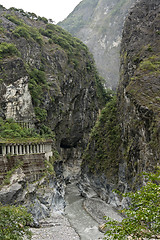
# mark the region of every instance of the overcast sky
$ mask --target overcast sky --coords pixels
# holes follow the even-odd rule
[[[37,15],[51,19],[56,23],[59,21],[61,21],[68,16],[71,11],[78,5],[78,3],[82,1],[83,0],[0,0],[0,4],[4,6],[6,8],[14,7],[23,9],[24,11],[33,12]]]

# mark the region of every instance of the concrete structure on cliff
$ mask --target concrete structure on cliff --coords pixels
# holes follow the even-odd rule
[[[30,182],[38,180],[45,174],[46,169],[46,165],[45,160],[49,161],[49,158],[52,157],[52,148],[53,140],[49,140],[36,142],[15,143],[11,143],[0,140],[0,184],[2,184],[4,179],[7,174],[7,172],[17,168],[17,166],[19,166],[25,175],[26,180]]]
[[[33,154],[39,154],[44,153],[47,160],[49,160],[49,157],[52,157],[52,145],[53,141],[52,140],[48,140],[40,142],[34,143],[33,142],[27,143],[11,143],[5,142],[0,140],[0,155],[2,156],[6,156],[7,154],[12,155],[16,155]]]

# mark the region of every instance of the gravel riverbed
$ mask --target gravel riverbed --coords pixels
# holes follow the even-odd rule
[[[51,217],[44,220],[40,222],[41,226],[40,228],[33,228],[31,229],[33,236],[32,235],[32,240],[78,240],[80,239],[78,235],[75,231],[71,226],[67,218],[64,216],[60,214],[54,214],[56,215],[52,215]]]

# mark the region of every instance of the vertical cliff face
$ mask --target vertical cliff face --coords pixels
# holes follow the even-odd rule
[[[1,93],[0,98],[0,115],[4,118],[14,118],[16,121],[29,122],[37,128],[40,133],[49,132],[51,130],[55,132],[56,144],[57,149],[65,161],[76,159],[81,159],[81,154],[87,142],[89,133],[96,120],[102,97],[102,86],[92,58],[86,46],[79,40],[73,37],[61,28],[50,23],[44,18],[39,17],[32,13],[26,13],[21,10],[12,8],[8,10],[0,6],[0,59],[0,89]]]
[[[0,74],[1,82],[1,102],[0,100],[1,106],[1,115],[6,117],[7,118],[12,118],[16,120],[17,121],[26,121],[31,123],[32,124],[35,116],[33,108],[31,96],[28,88],[28,84],[29,78],[23,62],[21,58],[15,57],[11,57],[13,58],[5,58],[3,62],[1,59],[1,70]]]
[[[121,146],[122,156],[121,160],[123,161],[126,168],[126,180],[130,185],[132,187],[137,184],[136,182],[138,175],[141,171],[150,171],[154,166],[158,164],[160,155],[159,148],[159,121],[160,117],[159,112],[160,105],[159,100],[160,80],[160,30],[159,21],[160,15],[159,1],[155,0],[147,1],[141,0],[135,6],[126,20],[124,28],[121,49],[121,76],[118,93],[119,101],[120,122],[122,130],[122,140],[123,142]]]
[[[64,205],[64,177],[79,175],[82,158],[82,154],[87,144],[90,132],[96,121],[99,109],[104,103],[104,91],[92,57],[87,48],[80,40],[74,38],[60,27],[52,24],[46,18],[42,18],[32,13],[27,13],[22,10],[12,8],[8,10],[0,5],[0,118],[0,126],[4,133],[0,137],[1,183],[6,176],[10,179],[10,185],[1,185],[0,200],[3,203],[21,203],[26,205],[33,214],[36,221],[40,218],[49,214],[49,211],[57,208],[63,211]],[[50,160],[50,162],[46,161],[44,154],[38,153],[35,144],[37,133],[43,138],[53,138],[53,156]],[[4,121],[8,118],[12,118],[17,122],[21,122],[23,126],[32,126],[32,129],[22,129],[14,122],[11,128],[9,124],[12,120]],[[20,157],[16,156],[15,145],[21,145],[24,151],[19,152]],[[6,152],[7,156],[2,156],[3,147],[8,139],[8,144]],[[28,144],[33,145],[28,153],[29,146],[24,146],[27,139]],[[37,131],[35,135],[31,135]],[[27,130],[29,134],[27,137]]]
[[[114,1],[106,0],[95,0],[93,1],[83,0],[65,20],[58,24],[71,33],[75,36],[81,39],[89,48],[93,55],[95,59],[96,64],[101,75],[105,79],[105,83],[106,87],[110,87],[114,89],[117,85],[119,80],[119,54],[121,38],[122,31],[123,25],[125,18],[128,13],[128,9],[135,3],[135,0],[112,0]]]
[[[148,1],[140,0],[132,9],[125,22],[122,39],[121,50],[121,59],[120,80],[118,89],[117,100],[113,100],[106,106],[92,132],[87,149],[84,155],[84,159],[82,167],[82,179],[85,179],[84,186],[88,179],[92,186],[100,195],[104,199],[118,206],[125,202],[120,203],[116,195],[111,191],[116,188],[123,192],[140,187],[142,180],[139,174],[143,171],[153,171],[154,167],[159,164],[160,154],[159,148],[160,120],[160,104],[159,100],[160,80],[160,29],[159,23],[160,15],[159,0],[154,0]]]

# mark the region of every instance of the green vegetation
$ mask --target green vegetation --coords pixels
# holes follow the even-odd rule
[[[52,129],[47,126],[43,124],[41,124],[40,127],[39,131],[41,136],[45,136],[45,138],[50,139],[48,138],[55,139],[55,133],[51,130]]]
[[[41,107],[44,99],[44,91],[48,89],[48,84],[47,84],[45,72],[34,68],[33,70],[29,71],[30,78],[29,83],[29,89],[32,97],[32,101],[33,103],[36,116],[37,120],[40,122],[44,122],[47,116],[47,111]]]
[[[45,121],[47,116],[47,112],[46,109],[40,108],[41,107],[36,107],[34,108],[37,120],[41,121],[39,122],[44,122]]]
[[[17,49],[14,44],[5,42],[1,42],[3,43],[0,43],[0,59],[5,58],[3,57],[18,55],[20,54],[18,50]]]
[[[34,128],[24,128],[12,119],[2,120],[4,119],[0,118],[0,136],[1,142],[32,142],[46,141],[44,140],[50,138],[54,139],[54,134],[48,126],[42,125],[39,135],[37,132]]]
[[[10,182],[11,177],[15,171],[17,169],[23,166],[23,162],[21,161],[17,161],[14,166],[13,166],[11,170],[7,171],[7,172],[4,179],[2,184],[1,183],[0,188],[4,186],[2,185],[7,185],[11,183]],[[11,158],[11,155],[6,155],[7,159]]]
[[[34,13],[30,12],[26,12],[22,9],[18,9],[14,7],[11,7],[9,10],[16,12],[18,12],[24,16],[25,16],[30,19],[33,19],[37,21],[43,21],[44,23],[48,23],[48,19],[47,18],[38,16]],[[51,18],[50,21],[52,21]]]
[[[18,16],[8,14],[8,15],[5,16],[8,20],[16,24],[17,25],[23,25],[24,23],[22,20],[17,17]]]
[[[47,174],[51,175],[55,175],[54,166],[54,159],[55,161],[54,157],[50,157],[49,161],[47,160],[45,160],[45,164],[46,170],[45,174],[49,173]]]
[[[107,218],[106,227],[107,228],[106,235],[105,239],[126,240],[129,235],[133,240],[144,239],[157,239],[156,237],[160,232],[160,196],[160,169],[155,174],[151,173],[143,174],[147,180],[147,184],[135,193],[130,193],[123,196],[129,197],[131,201],[131,205],[128,209],[124,209],[121,211],[125,216],[121,223]]]
[[[28,238],[26,239],[31,239],[31,232],[29,229],[28,225],[31,224],[32,220],[32,218],[31,216],[24,207],[6,206],[0,206],[0,240],[23,240],[25,235]]]
[[[19,18],[15,15],[9,14],[5,16],[7,19],[17,25],[17,26],[13,31],[14,36],[20,38],[18,37],[23,37],[27,39],[27,40],[31,40],[31,39],[36,41],[37,43],[42,44],[43,42],[43,41],[42,37],[37,28],[31,27],[26,24]]]
[[[105,104],[111,100],[115,94],[112,90],[108,89],[107,91],[104,87],[103,84],[104,79],[103,78],[99,76],[98,72],[97,72],[95,68],[96,75],[95,75],[96,91],[98,99],[99,99],[100,105],[101,108],[105,106]]]
[[[16,28],[13,33],[15,35],[13,36],[19,37],[23,37],[27,39],[28,40],[32,39],[36,41],[37,43],[42,44],[43,42],[43,40],[39,32],[36,28],[31,27],[25,24],[24,24],[21,26],[16,27]]]
[[[99,118],[91,133],[89,143],[85,152],[83,158],[84,159],[83,164],[85,164],[89,167],[91,172],[95,173],[99,173],[101,172],[109,174],[114,176],[115,177],[116,172],[118,169],[118,150],[120,142],[120,130],[117,119],[117,101],[115,95],[112,100],[105,105],[107,106],[103,109]]]
[[[40,28],[39,31],[42,35],[47,36],[49,39],[50,45],[52,42],[58,45],[62,48],[64,49],[68,56],[70,64],[71,63],[73,63],[74,59],[78,59],[78,56],[80,56],[80,52],[84,51],[88,53],[88,49],[79,39],[72,37],[72,35],[67,32],[60,27],[56,25],[52,24],[46,24],[45,30],[44,28]]]
[[[150,57],[145,59],[141,62],[139,66],[139,70],[146,71],[150,71],[151,73],[156,72],[160,72],[160,57],[155,55],[153,55]]]
[[[25,128],[22,127],[12,119],[2,120],[4,119],[0,118],[0,136],[1,140],[4,139],[19,139],[36,138],[41,137],[36,133],[35,129]]]

